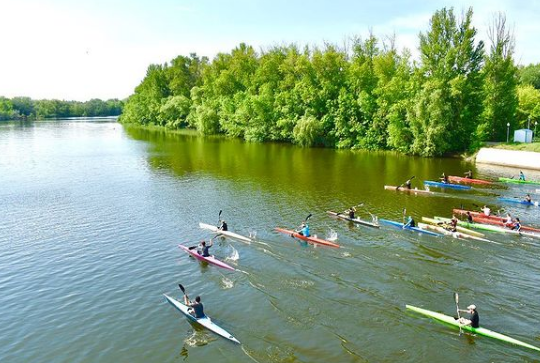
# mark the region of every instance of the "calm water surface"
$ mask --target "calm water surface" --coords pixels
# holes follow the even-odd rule
[[[128,129],[114,122],[68,122],[0,123],[0,206],[0,362],[464,362],[539,362],[540,354],[487,338],[466,335],[405,310],[406,303],[454,315],[453,291],[460,293],[460,308],[476,303],[484,326],[540,346],[540,240],[487,235],[499,244],[420,235],[383,226],[379,231],[326,217],[325,210],[340,210],[364,202],[358,213],[369,220],[369,212],[388,219],[403,220],[403,209],[419,221],[422,216],[451,216],[451,208],[489,203],[497,210],[496,195],[522,196],[520,186],[502,186],[466,192],[450,191],[427,197],[383,191],[383,184],[398,185],[414,174],[416,187],[424,180],[434,180],[443,172],[458,176],[471,167],[481,178],[517,175],[516,169],[479,168],[457,159],[424,159],[387,154],[298,148],[281,144],[252,144],[238,141]],[[194,244],[213,235],[198,228],[198,222],[217,223],[219,209],[232,230],[243,234],[256,233],[258,241],[249,245],[227,239],[215,239],[214,254],[242,271],[230,272],[198,263],[178,250],[177,244]],[[163,292],[181,298],[178,283],[183,284],[191,296],[201,295],[208,315],[243,342],[240,347],[193,325],[163,299]],[[273,231],[274,226],[295,227],[311,212],[311,232],[325,237],[336,231],[341,249],[307,246]],[[528,223],[540,225],[540,208],[504,206]],[[540,179],[540,175],[529,172],[529,177]]]

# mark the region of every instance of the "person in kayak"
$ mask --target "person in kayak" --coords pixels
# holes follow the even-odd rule
[[[465,178],[471,179],[473,178],[473,174],[471,170],[468,171],[464,173]]]
[[[455,214],[451,218],[448,230],[450,230],[452,232],[456,232],[457,230],[458,220]]]
[[[213,246],[212,240],[210,240],[210,244],[207,244],[205,240],[201,241],[200,247],[198,251],[199,255],[203,256],[204,257],[208,257],[212,256],[209,254],[209,248]]]
[[[469,325],[474,328],[479,328],[479,314],[478,314],[476,306],[472,304],[467,307],[467,310],[464,310],[460,309],[459,311],[468,313],[470,314],[470,318],[469,319],[462,317],[459,320],[460,324],[465,325]]]
[[[472,223],[474,222],[473,217],[470,211],[467,211],[467,219],[468,223]]]
[[[530,203],[532,203],[532,200],[530,194],[527,194],[525,197],[525,202]]]
[[[519,180],[524,181],[526,180],[525,177],[524,173],[520,170],[520,175]]]
[[[184,294],[184,299],[185,305],[190,306],[189,313],[192,315],[197,319],[205,317],[203,303],[202,305],[200,296],[196,296],[195,301],[189,301],[188,296]]]
[[[410,216],[409,215],[408,220],[406,224],[404,224],[403,228],[416,227],[416,224],[412,216]]]
[[[356,208],[353,206],[354,207],[350,207],[345,213],[347,213],[349,218],[352,219],[356,218],[355,217]]]
[[[481,210],[484,214],[484,215],[489,217],[491,213],[491,209],[486,205],[484,205],[481,209]]]
[[[503,223],[504,227],[511,228],[513,227],[513,223],[514,224],[510,213],[507,213],[507,216],[504,218]]]
[[[521,219],[517,218],[515,220],[514,226],[513,224],[512,230],[517,231],[519,232],[521,229],[521,225],[520,220]]]
[[[440,178],[439,178],[441,182],[447,184],[448,182],[448,178],[445,174],[444,172],[443,172]]]
[[[310,231],[309,226],[306,222],[302,222],[302,223],[299,229],[296,231],[297,233],[306,237],[310,237]]]
[[[224,231],[228,231],[228,226],[225,220],[222,220],[219,226],[218,227],[219,230]]]

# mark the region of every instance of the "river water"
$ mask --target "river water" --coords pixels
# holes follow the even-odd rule
[[[385,184],[397,185],[414,175],[413,187],[442,174],[461,175],[470,168],[481,178],[517,175],[516,169],[478,168],[459,159],[425,159],[392,154],[297,148],[287,144],[253,144],[240,141],[126,128],[114,122],[70,121],[0,124],[0,362],[312,362],[539,362],[539,353],[481,336],[459,335],[459,331],[405,310],[405,303],[453,315],[456,308],[452,292],[459,292],[461,309],[472,303],[478,306],[482,326],[540,346],[540,240],[488,234],[493,243],[425,236],[384,226],[380,229],[352,225],[326,216],[325,210],[340,210],[363,203],[357,213],[368,220],[371,214],[401,222],[404,210],[418,221],[422,216],[451,216],[451,208],[475,208],[486,203],[498,210],[497,195],[521,197],[526,189],[511,185],[465,191],[446,191],[432,196],[410,195],[382,190]],[[197,227],[199,222],[217,224],[220,209],[231,230],[245,235],[256,233],[257,241],[248,245],[235,240],[216,238],[211,252],[241,271],[232,272],[196,262],[177,247],[178,243],[192,245],[213,235]],[[164,300],[163,293],[182,298],[178,283],[184,285],[189,296],[201,295],[206,313],[243,343],[239,346],[193,325]],[[295,228],[309,213],[312,233],[325,237],[337,232],[340,249],[308,246],[272,230],[277,226]],[[540,225],[540,208],[504,205],[525,222]],[[529,178],[540,178],[530,171]]]

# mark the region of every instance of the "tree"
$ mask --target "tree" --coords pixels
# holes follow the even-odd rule
[[[518,70],[519,80],[521,84],[527,84],[532,85],[535,89],[540,89],[540,63],[536,64],[531,64],[527,66],[523,67]]]

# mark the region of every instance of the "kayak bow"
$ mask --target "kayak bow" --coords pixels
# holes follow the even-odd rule
[[[334,211],[329,211],[325,212],[332,216],[349,221],[360,224],[376,228],[380,228],[380,226],[378,223],[366,221],[361,219],[357,217],[351,219],[347,214],[332,212]]]
[[[240,344],[238,340],[227,331],[216,324],[207,316],[200,318],[196,318],[187,311],[191,308],[186,305],[175,299],[165,294],[164,295],[169,303],[191,320],[198,323],[204,327],[220,336],[225,338],[233,342]]]
[[[455,327],[459,327],[464,330],[477,334],[503,341],[523,347],[529,348],[540,352],[540,348],[521,341],[499,333],[490,330],[482,327],[474,328],[469,325],[463,325],[458,322],[454,317],[409,305],[406,305],[406,309],[407,309],[453,326]]]
[[[398,186],[385,185],[384,188],[386,190],[392,190],[401,192],[405,192],[417,194],[434,194],[434,192],[432,191],[414,188],[409,189],[405,187],[399,187],[398,189]]]
[[[215,233],[237,239],[241,241],[249,243],[252,242],[252,239],[230,231],[223,231],[218,228],[215,226],[209,224],[203,223],[199,223],[199,227],[203,229],[209,230]]]

